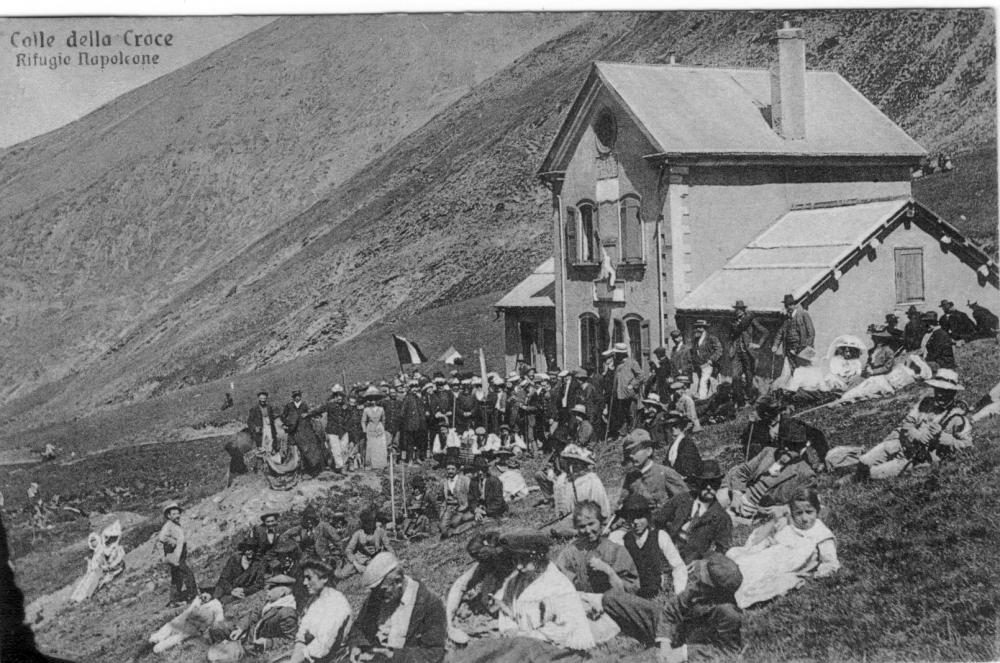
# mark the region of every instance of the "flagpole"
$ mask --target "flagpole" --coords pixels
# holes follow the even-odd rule
[[[393,526],[393,536],[398,538],[398,534],[396,520],[395,495],[394,476],[394,455],[390,453],[390,496],[391,514]]]

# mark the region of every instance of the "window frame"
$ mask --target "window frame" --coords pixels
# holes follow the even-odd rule
[[[579,366],[586,366],[592,362],[595,369],[600,366],[600,318],[594,313],[590,311],[585,311],[579,315],[578,319],[579,333]],[[585,342],[584,333],[592,336],[592,345]],[[588,355],[592,347],[593,351],[593,356]]]
[[[577,264],[590,265],[600,263],[599,253],[600,239],[597,231],[598,227],[599,210],[597,205],[593,200],[583,199],[576,204],[577,216],[577,251],[576,256]],[[584,215],[584,210],[590,210],[590,233],[585,232]],[[589,246],[589,258],[585,249]]]
[[[619,220],[618,226],[619,264],[646,265],[646,242],[642,214],[641,197],[633,192],[620,197],[617,204]],[[639,237],[639,257],[626,257],[626,241],[627,235],[625,231],[627,219],[627,206],[633,200],[635,204],[637,225],[636,230]]]
[[[636,313],[629,313],[622,317],[624,333],[628,338],[628,345],[633,358],[642,366],[644,358],[648,352],[648,348],[644,346],[643,337],[643,329],[645,325],[647,330],[646,334],[648,337],[648,322],[640,315]],[[635,334],[633,335],[631,327],[635,326]]]

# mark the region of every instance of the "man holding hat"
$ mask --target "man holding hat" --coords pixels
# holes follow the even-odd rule
[[[446,614],[442,601],[428,590],[424,584],[405,574],[398,559],[390,552],[381,552],[371,560],[361,578],[361,583],[369,592],[348,635],[347,642],[351,649],[351,660],[378,663],[438,663],[444,659],[447,634]]]
[[[685,661],[689,659],[708,660],[733,657],[742,647],[741,631],[743,620],[742,611],[737,607],[734,595],[742,583],[742,576],[736,563],[719,553],[714,553],[707,558],[694,562],[689,573],[689,583],[684,592],[670,600],[664,609],[658,627],[657,640],[660,644],[659,660],[668,663]],[[697,646],[698,657],[693,650]]]
[[[326,439],[331,458],[332,468],[335,473],[342,474],[347,468],[347,460],[349,444],[349,429],[351,412],[345,401],[345,395],[344,388],[339,383],[332,386],[328,400],[323,404],[309,411],[307,416],[312,417],[325,415],[326,419],[325,426]]]
[[[613,382],[612,393],[610,393],[608,434],[618,436],[622,433],[622,426],[626,424],[631,428],[633,416],[632,407],[640,393],[640,389],[645,377],[642,369],[636,360],[630,357],[628,349],[625,343],[615,343],[611,349],[603,353],[603,356],[611,356],[614,361]]]
[[[621,494],[619,506],[632,494],[642,494],[651,504],[653,508],[657,508],[673,496],[687,491],[688,487],[683,478],[676,470],[652,461],[653,443],[648,432],[642,429],[635,429],[625,437],[625,450],[633,465],[626,475]]]
[[[162,545],[165,562],[169,565],[171,582],[170,597],[167,606],[185,604],[193,600],[199,593],[197,583],[193,572],[187,565],[187,548],[184,531],[180,523],[182,510],[177,502],[170,502],[162,511],[165,521],[157,537],[157,544]]]
[[[780,354],[779,345],[782,349],[791,369],[796,366],[796,358],[803,349],[813,347],[815,340],[815,330],[809,314],[800,305],[796,304],[795,298],[790,294],[786,294],[783,299],[783,304],[785,311],[785,319],[777,333],[772,350],[776,354]]]
[[[665,531],[676,544],[678,550],[685,563],[704,558],[712,551],[724,554],[732,545],[732,520],[716,499],[716,494],[721,485],[724,475],[717,460],[705,460],[698,474],[688,478],[690,490],[670,498],[665,505],[653,514],[653,521],[655,525]]]
[[[971,447],[973,439],[972,425],[966,404],[957,398],[958,392],[964,390],[955,371],[950,369],[940,369],[925,384],[934,388],[933,395],[924,398],[910,410],[899,428],[891,432],[883,441],[861,456],[857,468],[856,479],[863,480],[869,477],[879,479],[897,476],[911,466],[938,462],[959,450]]]
[[[753,387],[753,380],[756,374],[757,360],[753,352],[767,335],[768,331],[755,315],[747,311],[747,307],[743,300],[736,300],[733,307],[734,317],[730,331],[731,342],[729,356],[732,366],[732,377],[737,406],[743,407],[750,400]]]
[[[941,328],[937,318],[937,314],[933,311],[928,311],[923,313],[921,317],[925,327],[925,333],[921,343],[919,352],[932,369],[943,368],[953,370],[957,369],[954,354],[954,342],[951,336]]]
[[[700,319],[695,322],[694,329],[694,336],[691,348],[691,356],[693,367],[693,378],[697,379],[697,391],[699,400],[705,400],[710,396],[711,377],[718,372],[718,366],[723,354],[722,344],[716,336],[708,332],[708,324],[706,320]]]

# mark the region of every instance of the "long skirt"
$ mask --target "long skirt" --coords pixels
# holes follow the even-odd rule
[[[384,430],[380,432],[367,433],[366,438],[366,464],[370,466],[374,469],[380,469],[385,468],[388,464],[388,449],[387,434]]]

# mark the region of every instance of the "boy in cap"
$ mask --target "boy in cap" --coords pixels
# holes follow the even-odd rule
[[[184,531],[180,523],[182,510],[178,503],[172,501],[162,511],[165,521],[157,537],[157,543],[162,546],[165,562],[169,565],[171,585],[168,606],[185,604],[193,600],[199,593],[197,584],[193,572],[187,564],[187,548]]]
[[[265,584],[266,601],[258,613],[252,613],[239,623],[229,634],[230,641],[244,640],[251,653],[260,653],[264,650],[275,649],[284,644],[289,644],[294,640],[298,626],[298,616],[295,599],[291,589],[296,581],[290,575],[279,574],[266,579]]]
[[[735,601],[735,593],[742,583],[742,576],[736,563],[721,554],[714,553],[706,559],[694,562],[689,573],[689,582],[684,592],[670,600],[663,610],[655,635],[660,647],[659,660],[665,663],[677,663],[688,660],[694,652],[690,650],[697,646],[699,656],[718,658],[720,652],[725,658],[736,654],[742,647],[741,633],[743,616]]]

